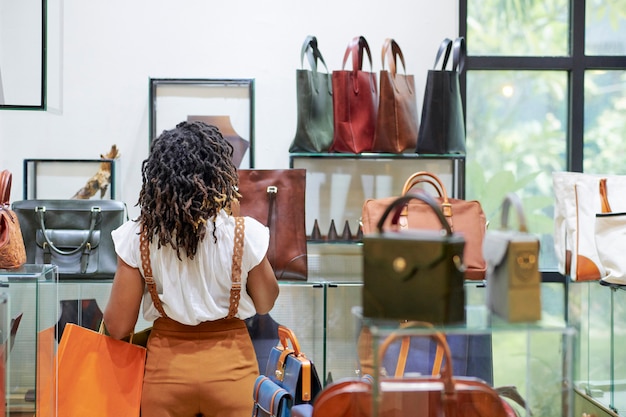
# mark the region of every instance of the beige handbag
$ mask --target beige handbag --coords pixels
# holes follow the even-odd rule
[[[528,232],[525,217],[520,199],[515,193],[509,193],[503,202],[502,208],[501,229],[497,230],[488,230],[485,237],[483,248],[484,256],[487,263],[487,302],[491,311],[509,322],[526,322],[541,320],[541,302],[540,291],[541,275],[538,268],[539,246],[539,240],[537,236]],[[518,222],[518,230],[513,230],[508,227],[508,214],[511,204],[516,211]]]

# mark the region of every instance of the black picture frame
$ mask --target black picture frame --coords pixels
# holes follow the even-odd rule
[[[150,129],[149,144],[164,130],[172,129],[183,120],[208,120],[213,124],[217,125],[227,139],[235,138],[231,142],[235,149],[235,158],[239,152],[238,168],[254,168],[254,146],[255,118],[254,79],[250,78],[234,79],[202,79],[150,78],[149,93],[149,121]],[[227,136],[227,131],[231,132],[233,136]],[[222,126],[222,121],[227,126]]]

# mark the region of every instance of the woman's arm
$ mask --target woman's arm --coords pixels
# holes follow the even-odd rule
[[[128,335],[133,332],[137,321],[141,305],[145,282],[138,269],[130,266],[123,261],[118,256],[118,266],[114,279],[109,300],[104,312],[104,320],[107,331],[114,338],[120,339]]]
[[[247,279],[247,284],[246,289],[253,301],[258,314],[268,314],[273,307],[279,293],[279,286],[272,268],[266,256],[265,256],[261,262],[249,272]]]

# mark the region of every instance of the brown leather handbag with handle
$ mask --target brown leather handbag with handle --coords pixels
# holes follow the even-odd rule
[[[432,172],[420,171],[411,175],[405,182],[402,193],[404,195],[416,186],[426,184],[429,189],[434,188],[436,194],[435,198],[439,203],[444,214],[453,232],[461,233],[466,241],[464,252],[465,278],[472,280],[481,280],[485,278],[487,265],[483,256],[483,243],[486,232],[487,224],[486,217],[479,201],[458,199],[449,197],[443,182]],[[441,226],[429,207],[420,201],[415,200],[408,203],[397,222],[401,228],[438,230]],[[363,234],[375,232],[377,223],[387,207],[397,196],[377,199],[369,199],[365,201],[362,211]],[[392,219],[388,217],[385,227],[390,227]]]
[[[10,195],[12,180],[12,173],[7,170],[3,170],[0,174],[0,269],[15,269],[21,267],[26,261],[26,256],[25,247],[21,230],[17,215],[10,209]]]

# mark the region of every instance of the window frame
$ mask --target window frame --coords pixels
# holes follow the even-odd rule
[[[569,56],[471,56],[471,44],[468,43],[467,56],[465,62],[465,70],[460,75],[460,86],[463,111],[466,115],[466,75],[468,71],[513,70],[566,71],[568,75],[568,93],[566,143],[566,171],[583,172],[584,149],[585,79],[585,72],[591,70],[626,70],[626,56],[615,56],[597,55],[589,56],[585,54],[586,6],[586,1],[570,0],[569,33]],[[467,39],[468,0],[459,0],[459,35]],[[543,282],[563,282],[565,278],[559,272],[549,271],[542,271]]]

